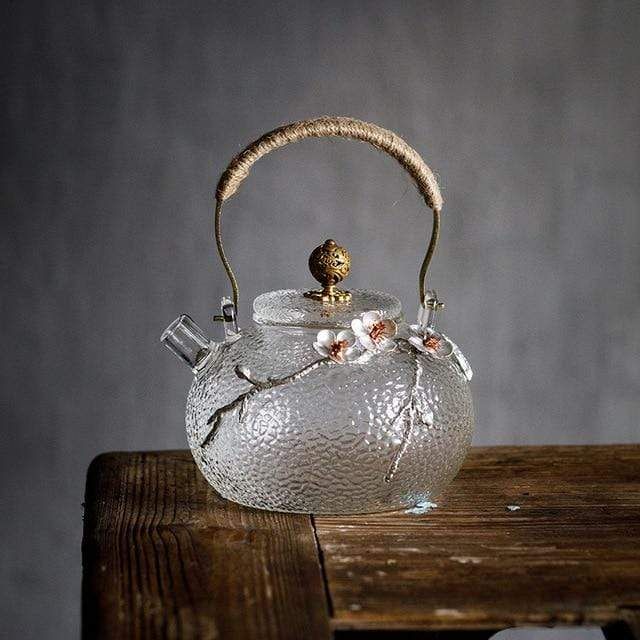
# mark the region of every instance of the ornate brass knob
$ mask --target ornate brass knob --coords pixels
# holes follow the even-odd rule
[[[351,260],[348,252],[345,248],[340,246],[332,239],[328,239],[321,245],[315,248],[309,258],[309,268],[313,276],[323,286],[322,290],[314,290],[304,293],[305,297],[328,303],[341,302],[347,302],[351,300],[351,293],[337,288],[337,284],[346,278],[349,273]]]

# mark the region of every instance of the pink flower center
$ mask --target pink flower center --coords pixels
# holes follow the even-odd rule
[[[440,339],[434,336],[428,336],[423,339],[423,343],[426,348],[434,351],[437,350],[440,344]]]
[[[380,321],[372,325],[369,332],[369,336],[374,343],[378,343],[382,338],[384,338],[387,332],[386,327],[384,322]]]
[[[343,358],[344,352],[348,346],[348,342],[344,340],[340,341],[336,341],[332,342],[329,348],[329,355],[334,358]]]

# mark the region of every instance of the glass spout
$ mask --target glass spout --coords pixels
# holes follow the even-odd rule
[[[162,334],[160,340],[171,352],[195,372],[199,371],[206,363],[215,349],[215,343],[208,339],[200,327],[194,322],[190,316],[183,314],[171,323]]]

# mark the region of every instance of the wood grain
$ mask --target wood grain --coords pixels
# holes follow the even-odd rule
[[[208,486],[196,468],[188,451],[135,454],[119,453],[100,455],[89,468],[86,495],[85,530],[83,545],[83,638],[102,639],[166,638],[171,639],[290,639],[330,637],[325,593],[313,529],[308,516],[259,512],[225,501]]]
[[[88,474],[83,551],[83,638],[112,639],[165,638],[169,639],[302,638],[309,640],[335,638],[478,639],[490,637],[492,631],[514,626],[601,625],[608,640],[640,639],[640,445],[584,447],[498,447],[473,450],[460,473],[430,514],[399,513],[338,517],[312,517],[255,511],[223,500],[204,482],[188,452],[104,454],[93,461]]]
[[[426,515],[394,514],[314,518],[329,587],[333,628],[339,629],[498,629],[521,625],[610,625],[617,620],[626,620],[625,630],[633,625],[630,611],[640,611],[640,446],[495,448],[474,449],[455,481],[437,501],[438,507]],[[511,512],[508,505],[520,507]]]

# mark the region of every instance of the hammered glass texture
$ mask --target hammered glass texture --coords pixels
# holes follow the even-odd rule
[[[387,293],[369,290],[353,290],[351,301],[324,305],[304,296],[304,290],[290,290],[269,291],[255,298],[253,306],[253,320],[260,324],[267,325],[345,328],[350,326],[351,320],[370,310],[378,310],[385,319],[399,319],[402,313],[401,303],[397,298]]]
[[[316,333],[307,329],[258,326],[248,331],[236,342],[224,345],[212,359],[212,363],[195,378],[188,397],[186,417],[188,441],[197,464],[208,481],[222,496],[247,506],[272,510],[325,514],[365,513],[403,508],[437,496],[441,489],[455,476],[470,446],[473,428],[472,401],[468,383],[451,360],[435,360],[415,351],[379,354],[365,364],[324,364],[303,378],[256,394],[249,402],[242,424],[235,409],[225,414],[212,441],[200,447],[210,427],[206,422],[215,411],[252,387],[233,373],[236,364],[247,366],[255,379],[286,377],[319,358],[311,346]],[[421,364],[421,381],[418,391],[434,413],[433,425],[414,422],[408,445],[391,483],[383,479],[402,440],[403,421],[393,421],[410,397],[417,363]]]

